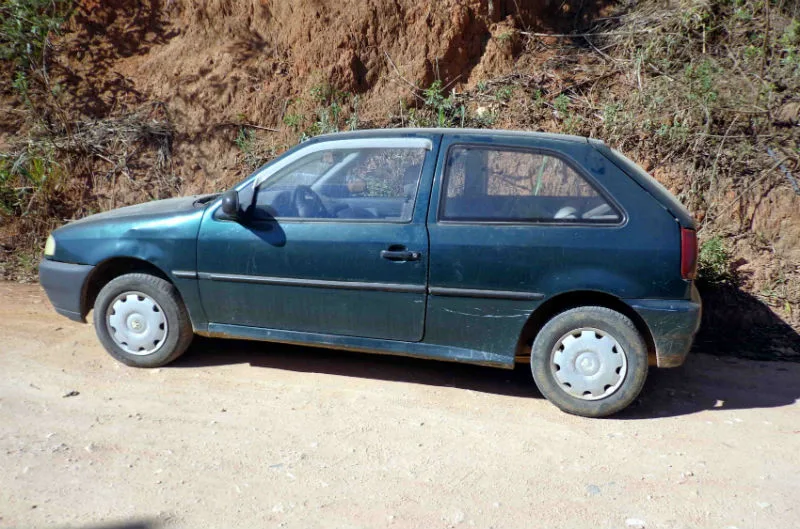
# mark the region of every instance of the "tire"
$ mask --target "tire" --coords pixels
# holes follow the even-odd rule
[[[565,311],[555,316],[544,325],[534,340],[531,353],[531,368],[534,380],[541,393],[551,402],[565,412],[585,417],[605,417],[621,411],[635,400],[643,388],[648,373],[648,352],[645,342],[629,318],[618,312],[604,307],[586,306]]]
[[[185,352],[193,338],[193,329],[187,312],[175,287],[166,280],[145,273],[132,273],[117,277],[105,285],[100,291],[95,301],[93,319],[96,333],[101,343],[112,357],[129,366],[152,368],[168,364]]]

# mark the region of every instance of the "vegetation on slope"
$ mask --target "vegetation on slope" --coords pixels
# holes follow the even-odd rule
[[[0,271],[9,278],[31,277],[46,232],[68,219],[131,202],[164,197],[189,189],[211,191],[229,184],[294,143],[320,133],[379,126],[429,126],[518,128],[597,136],[639,162],[688,205],[700,223],[702,280],[707,301],[707,327],[724,326],[735,320],[742,327],[774,328],[779,341],[790,335],[786,323],[800,329],[800,199],[796,181],[800,175],[800,4],[786,0],[689,0],[622,2],[595,11],[565,34],[539,28],[520,11],[493,23],[484,12],[490,34],[481,51],[502,66],[476,68],[467,76],[455,75],[436,61],[432,74],[402,70],[385,51],[387,76],[406,93],[396,101],[382,101],[377,82],[356,88],[318,70],[295,82],[272,123],[259,123],[259,116],[239,112],[206,134],[221,134],[239,154],[240,170],[199,185],[175,168],[175,148],[190,134],[174,122],[169,94],[161,94],[166,103],[125,87],[136,103],[90,118],[73,107],[59,76],[50,74],[48,57],[58,53],[58,30],[70,32],[70,0],[0,0],[0,56],[14,73],[0,82],[0,97],[9,102],[10,116],[0,117],[0,124],[21,134],[0,136]]]

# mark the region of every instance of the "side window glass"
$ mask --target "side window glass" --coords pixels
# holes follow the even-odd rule
[[[312,153],[271,176],[256,189],[254,216],[261,217],[316,219],[369,220],[405,222],[411,219],[422,168],[427,150],[419,148],[364,148],[360,149],[333,149]]]
[[[444,220],[557,222],[580,222],[617,223],[621,218],[618,212],[582,177],[564,161],[558,157],[532,151],[466,146],[457,146],[449,149],[445,174],[446,185],[440,217]]]

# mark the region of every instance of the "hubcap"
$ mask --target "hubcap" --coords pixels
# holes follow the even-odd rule
[[[550,365],[552,374],[562,390],[575,397],[585,400],[597,400],[607,397],[617,391],[625,379],[627,368],[627,357],[621,346],[611,335],[594,328],[582,328],[570,332],[559,339],[552,351]]]
[[[106,316],[106,323],[109,333],[116,344],[126,352],[135,355],[148,355],[156,352],[163,344],[167,336],[167,322],[165,314],[159,304],[150,297],[140,292],[126,292],[117,296],[109,306]]]

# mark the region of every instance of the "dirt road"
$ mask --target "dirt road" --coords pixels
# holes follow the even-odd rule
[[[763,528],[800,526],[800,365],[725,359],[697,354],[679,370],[653,371],[640,401],[624,414],[611,420],[587,420],[563,414],[538,395],[524,368],[513,371],[265,344],[199,340],[175,366],[139,371],[114,362],[98,345],[91,326],[73,323],[55,314],[37,285],[0,284],[0,527],[92,527],[123,523],[139,527],[518,527],[654,527]]]

